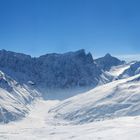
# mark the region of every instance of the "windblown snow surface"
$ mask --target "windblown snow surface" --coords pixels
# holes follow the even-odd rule
[[[0,140],[133,140],[131,139],[138,140],[140,139],[140,90],[139,91],[140,83],[140,74],[139,74],[132,77],[125,79],[114,81],[110,83],[103,85],[97,87],[87,92],[65,99],[61,98],[61,100],[54,99],[52,100],[46,100],[39,98],[34,100],[32,104],[28,106],[30,113],[23,119],[18,121],[14,121],[7,124],[0,124]]]
[[[140,117],[124,117],[116,119],[89,123],[82,125],[78,124],[76,125],[59,123],[59,121],[55,121],[51,115],[48,112],[49,109],[58,103],[57,101],[50,101],[38,100],[32,107],[30,115],[23,120],[19,122],[14,122],[9,124],[3,125],[0,126],[0,140],[133,140],[131,139],[139,140],[140,136]]]
[[[116,76],[116,77],[122,74],[126,69],[130,68],[130,64],[131,65],[134,63],[132,62],[129,63],[117,66],[113,66],[109,72],[114,76]]]
[[[35,98],[33,97],[37,97],[39,95],[37,91],[32,89],[25,85],[20,85],[20,84],[10,77],[6,75],[1,71],[0,72],[0,123],[7,123],[11,121],[14,121],[19,120],[26,116],[30,110],[28,106]]]

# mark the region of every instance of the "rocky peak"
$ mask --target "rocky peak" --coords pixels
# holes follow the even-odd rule
[[[112,57],[111,54],[108,53],[103,57],[108,58]]]
[[[112,56],[111,56],[108,52],[105,56],[97,59],[95,61],[101,69],[102,69],[106,71],[110,70],[112,66],[117,66],[125,63],[125,61],[122,61],[117,58]]]

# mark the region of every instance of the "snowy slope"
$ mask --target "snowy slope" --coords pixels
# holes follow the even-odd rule
[[[0,111],[1,115],[0,116],[0,122],[7,122],[17,120],[23,117],[28,113],[28,109],[26,105],[30,103],[38,93],[35,89],[39,89],[41,94],[46,99],[51,97],[51,94],[53,94],[54,98],[62,99],[70,97],[80,93],[79,91],[73,92],[76,89],[80,89],[78,90],[84,89],[88,90],[92,88],[109,82],[113,80],[113,76],[108,73],[104,72],[95,62],[90,53],[87,54],[84,49],[74,52],[70,52],[62,54],[55,54],[57,53],[43,55],[37,58],[32,58],[31,56],[19,53],[4,50],[0,50],[0,70],[4,72],[0,72],[0,93],[1,91],[0,98],[1,102],[0,103],[1,106]],[[109,60],[113,59],[109,65],[109,67],[115,64],[116,65],[120,64],[121,61],[109,55]],[[58,91],[67,92],[63,98],[61,98],[61,94],[58,95]],[[72,91],[68,93],[68,89]],[[107,58],[108,63],[108,57],[104,57]],[[54,94],[56,92],[57,90],[57,94]],[[103,62],[103,57],[102,60]]]
[[[139,102],[140,98],[140,93],[139,89],[140,85],[140,74],[133,77],[127,79],[119,80],[110,83],[102,86],[100,86],[84,94],[73,97],[66,100],[65,100],[58,105],[52,109],[51,108],[50,112],[56,114],[53,116],[57,119],[65,120],[72,123],[76,124],[80,124],[94,121],[98,120],[102,120],[106,119],[111,118],[126,116],[131,116],[140,115],[140,106]]]
[[[22,120],[18,122],[12,122],[8,124],[4,125],[0,125],[0,140],[53,140],[133,140],[131,139],[139,140],[140,136],[140,117],[124,117],[111,120],[100,121],[88,123],[89,124],[76,125],[68,124],[70,125],[65,125],[54,119],[48,111],[50,109],[57,105],[59,101],[49,100],[51,101],[38,100],[34,102],[30,108],[30,113],[27,117]]]
[[[29,110],[28,106],[34,99],[34,97],[38,96],[38,92],[32,89],[25,85],[21,85],[14,80],[10,78],[10,77],[6,75],[2,72],[0,70],[0,123],[8,123],[6,122],[18,120],[22,118],[27,114]]]
[[[120,78],[128,78],[128,77],[136,75],[140,73],[140,62],[139,61],[137,62],[133,62],[130,66],[130,67],[125,70],[119,77]]]
[[[46,140],[94,140],[130,140],[134,139],[139,140],[140,136],[139,126],[140,122],[140,93],[139,89],[140,85],[139,63],[131,64],[133,63],[127,64],[113,57],[112,61],[108,62],[112,57],[109,54],[99,60],[97,66],[90,53],[86,54],[84,50],[62,54],[48,54],[35,59],[27,55],[4,51],[0,51],[0,69],[5,71],[4,72],[0,71],[0,140]],[[43,88],[39,91],[41,92],[45,90],[42,95],[44,95],[44,98],[38,98],[40,93],[37,91],[37,87]],[[129,78],[122,77],[120,76],[127,73]],[[99,86],[95,88],[89,91],[93,86]],[[126,79],[118,80],[120,78],[124,78]],[[55,92],[49,92],[54,90],[56,88]],[[51,86],[51,90],[47,89]],[[106,73],[103,69],[108,71]]]
[[[130,67],[133,63],[132,61],[131,63],[127,63],[122,65],[117,66],[113,66],[110,70],[109,73],[115,77],[117,77],[122,74],[125,70],[129,69]]]
[[[111,83],[98,87],[90,91],[76,96],[63,101],[57,100],[48,100],[38,99],[33,102],[30,106],[26,106],[29,111],[29,115],[26,115],[21,121],[17,121],[6,124],[0,125],[0,139],[3,140],[50,140],[97,140],[131,140],[135,137],[135,140],[139,140],[140,136],[140,116],[133,116],[134,115],[139,115],[140,106],[139,105],[140,94],[139,90],[140,82],[140,75],[136,75],[136,76],[126,79],[115,81]],[[111,117],[119,117],[122,116],[124,117],[113,119],[107,120],[103,120]],[[99,119],[102,121],[93,121]],[[27,93],[23,94],[28,97]],[[18,90],[21,91],[21,86]],[[10,101],[14,106],[16,105]],[[6,96],[6,102],[8,101]],[[133,117],[127,117],[132,115]],[[11,86],[13,83],[12,79]]]

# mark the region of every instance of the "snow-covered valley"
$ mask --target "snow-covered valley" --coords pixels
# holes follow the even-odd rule
[[[25,118],[19,121],[9,123],[0,125],[0,139],[3,140],[19,140],[17,139],[24,140],[72,140],[93,140],[91,139],[98,140],[130,140],[135,138],[135,140],[139,140],[140,136],[140,118],[137,113],[136,115],[130,117],[126,112],[132,111],[138,111],[140,114],[139,101],[140,94],[138,89],[140,85],[140,81],[136,81],[140,76],[139,74],[134,77],[113,82],[106,85],[100,86],[86,93],[80,94],[76,96],[67,99],[61,100],[45,100],[41,98],[34,100],[32,104],[29,106],[30,112]],[[91,110],[94,106],[95,101],[104,105],[109,103],[111,105],[105,108],[105,114],[101,110],[101,114],[105,118],[97,121],[92,120],[92,121],[85,120],[85,118],[90,117],[90,119],[95,118],[92,116],[96,115],[96,112],[93,112],[93,114],[88,114],[88,110]],[[110,93],[110,89],[114,89],[118,85],[122,85],[124,89],[119,92],[121,93],[114,93],[117,95],[112,95],[112,90]],[[114,116],[110,113],[110,106],[112,111],[116,111],[116,115],[122,109],[123,114],[121,117],[109,118]],[[73,118],[73,121],[67,120],[61,118],[56,118],[55,115],[59,113],[63,118],[65,116],[70,117],[69,119]],[[76,110],[80,110],[79,111],[80,116],[78,118],[76,113],[72,112]],[[122,107],[116,109],[115,105],[117,106],[118,104],[122,104]],[[128,103],[132,105],[126,108],[125,104],[129,104]],[[136,82],[132,84],[131,81],[135,81]],[[80,123],[81,120],[85,122]],[[99,92],[97,91],[101,91],[101,95]],[[111,117],[105,115],[111,115]],[[97,109],[97,114],[99,113]],[[93,94],[92,92],[96,92]],[[61,114],[62,112],[65,114]],[[111,86],[109,85],[114,84]],[[124,102],[124,109],[123,107]]]
[[[32,106],[31,112],[30,112],[29,116],[18,122],[14,122],[7,124],[0,125],[0,140],[53,140],[104,140],[133,140],[131,139],[139,140],[140,136],[140,117],[124,117],[115,119],[107,120],[97,122],[93,122],[86,124],[80,125],[64,124],[58,122],[60,121],[54,122],[54,121],[53,117],[48,114],[48,110],[55,106],[59,101],[51,101],[37,100]]]
[[[101,58],[96,60],[92,59],[92,55],[87,54],[83,51],[72,52],[61,55],[55,54],[47,55],[34,59],[24,55],[12,53],[10,51],[10,55],[14,60],[8,59],[9,52],[1,52],[3,57],[7,56],[8,58],[5,63],[1,64],[0,79],[0,140],[76,140],[133,140],[131,139],[140,140],[140,93],[139,89],[140,85],[140,75],[139,71],[140,67],[139,62],[126,63],[108,54]],[[31,69],[26,68],[26,65],[30,68],[30,64],[34,64],[38,66]],[[45,85],[51,80],[52,84],[45,89]],[[17,67],[15,63],[11,64],[13,60],[18,62]],[[35,76],[35,71],[41,74]],[[20,68],[23,64],[25,68],[21,69]],[[35,79],[39,76],[42,79]],[[50,63],[53,62],[53,67]],[[51,75],[48,74],[51,70]],[[41,63],[41,70],[39,67]],[[57,81],[54,81],[56,77]],[[41,84],[38,83],[40,80]],[[6,64],[8,64],[8,69]]]

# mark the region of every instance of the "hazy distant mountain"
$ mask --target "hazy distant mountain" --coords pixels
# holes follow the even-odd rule
[[[125,63],[125,61],[122,61],[117,58],[110,55],[111,54],[106,54],[105,56],[97,59],[95,61],[100,68],[106,71],[110,70],[112,66],[116,66],[121,65]]]

